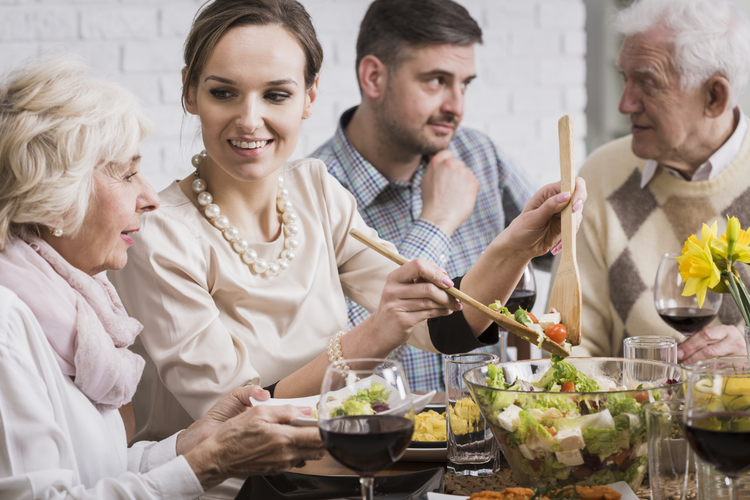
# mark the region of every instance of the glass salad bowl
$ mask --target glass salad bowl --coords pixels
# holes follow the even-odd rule
[[[551,359],[540,359],[502,363],[476,368],[464,374],[464,378],[501,448],[517,482],[524,487],[542,487],[548,485],[603,485],[625,480],[635,492],[648,469],[646,423],[643,406],[646,402],[683,396],[683,372],[679,365],[656,361],[618,358],[569,358],[551,368]],[[566,385],[565,380],[574,381]]]

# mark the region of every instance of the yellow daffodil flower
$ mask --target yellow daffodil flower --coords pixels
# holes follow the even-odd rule
[[[702,245],[697,245],[694,241],[689,239],[686,243],[686,252],[678,258],[680,273],[685,284],[682,294],[684,296],[696,295],[698,300],[699,307],[702,307],[705,297],[708,288],[712,288],[719,284],[720,280],[720,272],[713,260],[708,243],[701,241]],[[704,228],[708,229],[708,227],[704,225]]]
[[[716,220],[710,227],[703,223],[700,240],[696,235],[691,235],[686,241],[681,254],[677,259],[681,276],[685,284],[682,295],[687,296],[696,295],[699,307],[703,306],[707,289],[719,293],[730,293],[743,316],[746,326],[750,326],[750,296],[733,262],[740,261],[750,265],[750,227],[743,231],[737,218],[727,216],[726,233],[717,238],[717,224]],[[750,405],[750,395],[746,404]]]
[[[710,243],[711,250],[714,260],[727,260],[730,249],[733,242],[732,255],[732,262],[740,261],[746,263],[750,263],[750,232],[741,229],[739,221],[736,217],[728,218],[727,229],[726,233],[721,235],[721,237],[712,239]]]
[[[691,242],[699,246],[703,246],[703,244],[711,244],[711,242],[717,239],[717,221],[713,221],[715,222],[709,228],[704,222],[701,232],[701,236],[700,241],[695,234],[690,236],[686,242],[682,250],[682,254],[685,255],[688,251],[688,243]]]

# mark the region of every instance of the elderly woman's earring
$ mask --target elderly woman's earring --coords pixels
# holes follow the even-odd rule
[[[62,229],[58,228],[50,228],[50,234],[56,237],[60,237],[64,234],[63,233]]]

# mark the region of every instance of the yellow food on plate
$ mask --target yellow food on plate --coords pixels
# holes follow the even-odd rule
[[[451,426],[454,434],[460,435],[474,432],[480,430],[480,412],[479,408],[473,400],[469,398],[463,398],[455,403],[450,405],[450,410]]]
[[[428,411],[420,413],[415,417],[414,432],[412,439],[414,441],[433,442],[446,441],[446,422],[444,414],[438,413],[432,409]]]
[[[499,492],[487,491],[472,494],[468,500],[530,500],[533,498],[537,500],[564,500],[568,499],[593,500],[620,500],[622,495],[620,493],[608,486],[576,486],[574,491],[572,486],[557,489],[551,488],[536,491],[526,488],[507,488]]]

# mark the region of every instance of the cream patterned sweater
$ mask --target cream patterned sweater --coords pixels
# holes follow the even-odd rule
[[[669,327],[656,313],[653,297],[654,281],[662,254],[681,251],[684,241],[689,235],[700,232],[701,225],[718,219],[719,235],[726,230],[726,214],[737,216],[744,227],[750,226],[750,132],[744,138],[740,152],[725,170],[712,180],[694,183],[681,180],[660,168],[645,189],[639,186],[645,161],[631,153],[631,135],[611,142],[592,152],[579,173],[586,180],[588,194],[582,226],[578,234],[577,255],[583,290],[582,344],[574,349],[573,356],[622,356],[622,341],[626,336],[667,335],[682,341],[682,335]],[[740,324],[741,317],[731,297],[727,295],[723,300],[719,315],[713,324]],[[750,272],[740,263],[744,283],[750,284]]]

